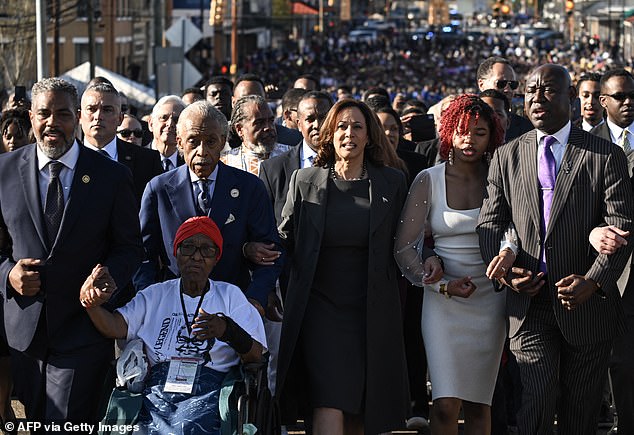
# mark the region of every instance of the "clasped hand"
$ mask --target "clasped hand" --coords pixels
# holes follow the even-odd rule
[[[471,281],[471,277],[464,277],[459,279],[450,281],[447,284],[446,288],[447,292],[450,296],[454,296],[467,298],[476,290],[477,286]],[[423,279],[423,284],[433,284],[439,281],[443,275],[443,269],[439,259],[435,256],[430,256],[425,261],[423,265],[424,274]]]
[[[116,284],[109,272],[107,267],[100,264],[97,264],[82,286],[80,293],[80,302],[84,308],[90,308],[99,306],[107,302],[111,297],[113,293],[117,288]]]
[[[216,314],[212,314],[205,312],[201,307],[198,314],[194,320],[194,324],[192,326],[192,333],[200,340],[207,340],[213,338],[218,338],[223,336],[226,330],[226,321],[221,317]]]

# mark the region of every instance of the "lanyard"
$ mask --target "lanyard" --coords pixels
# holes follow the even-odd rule
[[[192,327],[188,320],[188,316],[185,305],[184,300],[182,286],[182,280],[181,282],[180,295],[180,299],[184,318],[185,324],[187,328],[189,336],[191,337]],[[209,283],[207,283],[207,286],[201,295],[195,312],[195,317],[200,310],[204,297],[209,289]]]

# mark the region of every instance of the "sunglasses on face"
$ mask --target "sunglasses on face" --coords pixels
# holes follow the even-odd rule
[[[141,130],[136,130],[125,129],[117,131],[117,134],[121,135],[123,137],[129,137],[133,135],[137,138],[142,138],[143,136],[143,131]]]
[[[513,91],[519,87],[519,82],[514,80],[499,80],[496,82],[496,86],[499,90],[503,90],[508,84]]]
[[[634,92],[617,92],[613,94],[602,94],[602,96],[605,96],[610,97],[620,102],[622,102],[626,100],[627,99],[634,100]]]

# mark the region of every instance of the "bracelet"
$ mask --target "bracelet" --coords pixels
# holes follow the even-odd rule
[[[444,295],[445,297],[445,298],[449,299],[452,297],[448,292],[447,288],[447,284],[443,283],[439,285],[439,293]]]
[[[245,242],[242,246],[242,254],[244,258],[248,258],[245,250],[247,245],[248,245],[249,242]]]

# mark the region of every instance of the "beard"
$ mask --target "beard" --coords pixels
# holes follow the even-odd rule
[[[68,141],[63,142],[54,146],[50,145],[47,141],[43,140],[37,141],[37,146],[49,159],[53,160],[57,160],[69,150],[72,146],[75,138],[71,137]]]
[[[275,147],[276,143],[277,142],[273,141],[269,144],[268,144],[261,142],[254,144],[249,147],[251,151],[252,152],[257,155],[263,155],[270,154],[273,150]]]

